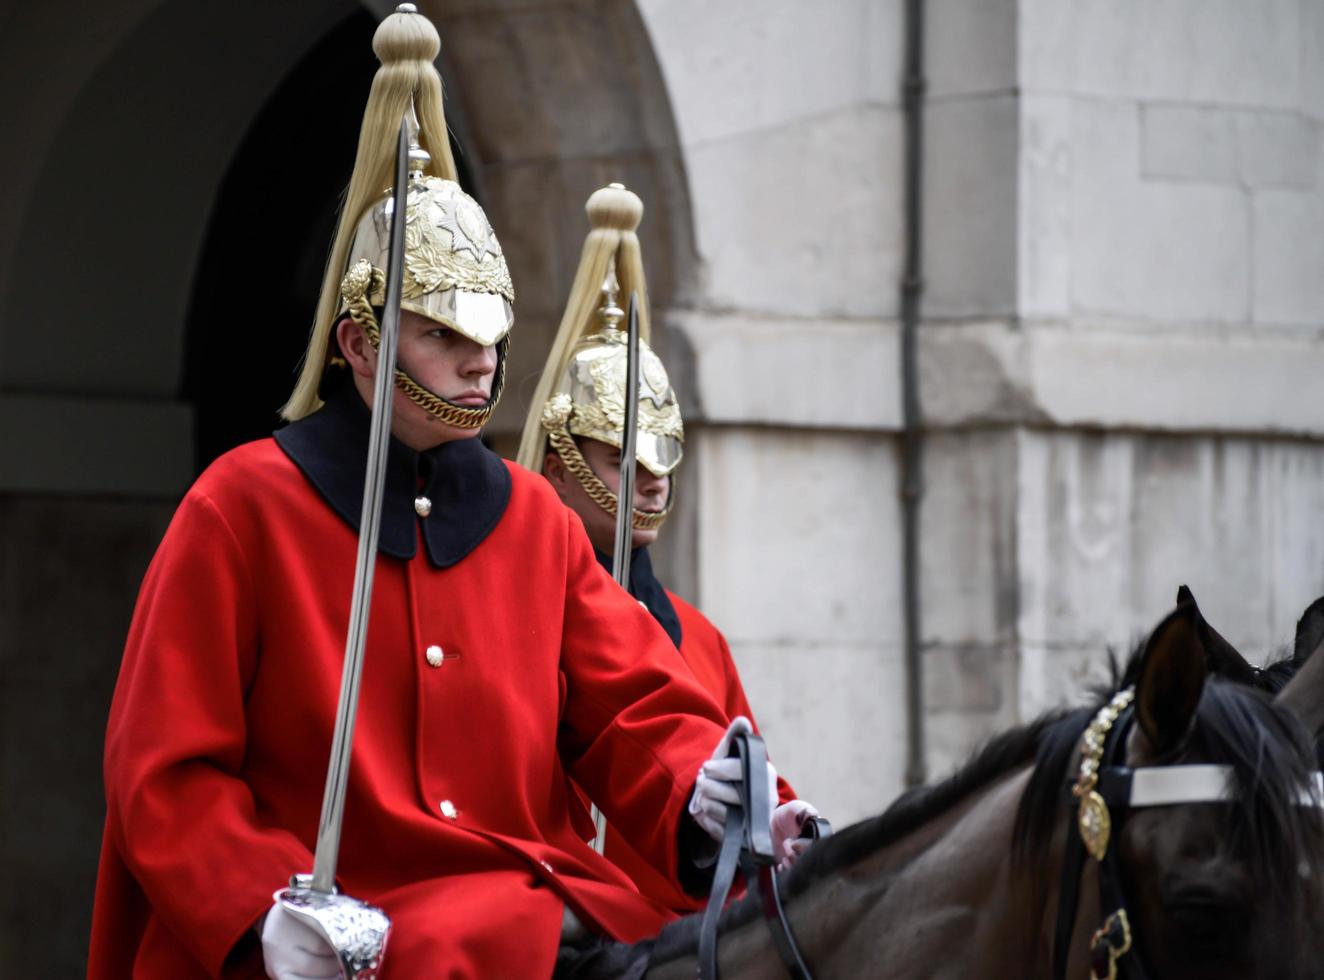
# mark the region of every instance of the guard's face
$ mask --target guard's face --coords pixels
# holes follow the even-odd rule
[[[483,346],[438,322],[411,311],[401,311],[398,350],[398,364],[421,385],[451,402],[468,407],[481,407],[490,399],[497,364],[497,355],[495,346]],[[460,428],[442,423],[412,401],[397,387],[394,394],[392,428],[393,435],[412,448],[421,451],[448,441],[476,437],[481,430]],[[377,353],[366,341],[360,328],[346,318],[339,326],[341,347],[354,370],[356,383],[366,402],[371,403],[374,378],[378,362]]]
[[[582,519],[592,543],[601,552],[610,555],[614,549],[616,519],[594,502],[575,478],[566,472],[562,480],[553,482],[562,498]],[[620,452],[618,448],[597,440],[580,439],[581,452],[591,469],[613,493],[619,493],[619,478]],[[657,513],[665,509],[670,493],[670,477],[657,477],[641,464],[636,463],[634,509],[650,513]],[[632,529],[632,547],[650,546],[657,539],[658,529]]]

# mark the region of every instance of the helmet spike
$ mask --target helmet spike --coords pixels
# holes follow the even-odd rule
[[[421,179],[431,161],[431,154],[420,145],[419,138],[420,127],[415,109],[415,99],[411,96],[407,112],[409,133],[408,156],[408,169],[411,180]],[[412,7],[412,4],[402,4],[398,11],[405,7]]]
[[[604,330],[620,331],[620,323],[625,314],[618,304],[619,285],[616,274],[614,262],[609,265],[608,270],[601,287],[602,303],[598,311],[598,315]]]

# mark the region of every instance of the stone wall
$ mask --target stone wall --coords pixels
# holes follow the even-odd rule
[[[927,5],[921,396],[927,432],[920,550],[928,763],[940,775],[987,735],[1074,695],[1106,672],[1109,648],[1124,655],[1188,582],[1224,633],[1259,658],[1289,637],[1296,614],[1324,588],[1324,530],[1318,521],[1324,402],[1310,394],[1324,366],[1324,193],[1320,136],[1324,93],[1324,1],[1276,0],[1260,4],[1195,0],[937,0]],[[696,601],[731,638],[751,696],[784,772],[841,820],[862,816],[899,789],[905,756],[899,549],[897,299],[901,257],[901,3],[726,3],[696,31],[695,3],[641,2],[674,107],[692,193],[702,288],[677,299],[668,319],[692,344],[696,411],[686,421],[701,443]]]
[[[711,4],[696,0],[646,0],[640,4],[671,99],[689,183],[701,273],[696,291],[675,296],[665,321],[688,340],[693,360],[693,410],[687,415],[688,467],[697,467],[697,580],[690,598],[725,632],[777,765],[799,790],[840,821],[878,810],[900,789],[905,725],[900,607],[898,465],[892,432],[898,424],[896,290],[901,268],[900,4],[891,0],[833,0],[811,7],[789,0]]]

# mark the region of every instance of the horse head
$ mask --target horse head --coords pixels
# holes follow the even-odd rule
[[[1091,957],[1096,974],[1115,963],[1121,977],[1292,979],[1324,977],[1324,932],[1317,927],[1324,907],[1324,824],[1314,774],[1317,763],[1312,743],[1324,733],[1324,656],[1302,657],[1295,676],[1275,699],[1246,682],[1249,664],[1207,624],[1190,597],[1161,622],[1145,644],[1134,687],[1134,721],[1119,752],[1134,795],[1142,772],[1156,790],[1188,799],[1154,806],[1134,798],[1112,810],[1114,849],[1098,868],[1101,879],[1114,874],[1130,935],[1101,941],[1106,950]],[[1133,945],[1128,954],[1107,955],[1110,941],[1120,951],[1123,937]],[[1105,918],[1112,913],[1105,889],[1099,912]]]

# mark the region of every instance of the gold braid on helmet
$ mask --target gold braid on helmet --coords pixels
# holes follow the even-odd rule
[[[494,410],[504,388],[506,355],[509,343],[508,335],[497,344],[497,366],[491,395],[486,403],[479,407],[464,406],[451,402],[424,387],[397,366],[394,377],[395,383],[409,399],[441,423],[464,429],[477,429],[486,424]],[[362,258],[352,266],[341,281],[341,292],[351,319],[360,326],[375,351],[380,349],[380,328],[368,296],[384,287],[384,273]]]
[[[608,488],[591,468],[566,426],[573,408],[570,397],[559,393],[547,402],[542,413],[542,424],[550,444],[571,474],[576,478],[592,501],[614,518],[618,511],[618,496]],[[632,508],[632,527],[637,530],[655,530],[663,524],[671,512],[672,498],[669,493],[666,507],[661,512],[647,512]]]

